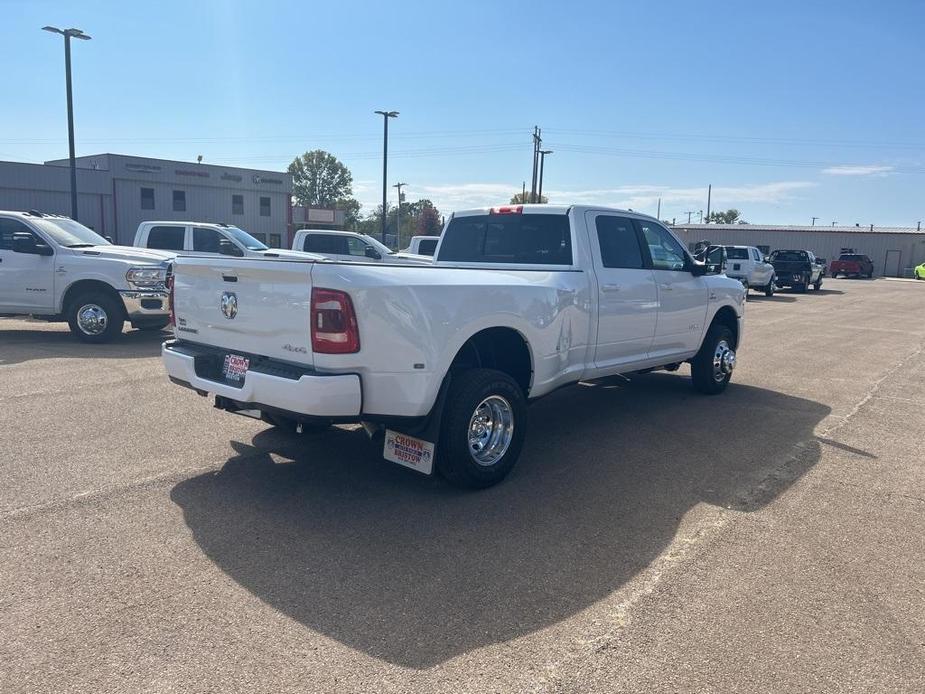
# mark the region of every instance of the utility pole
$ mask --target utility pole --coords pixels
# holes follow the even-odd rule
[[[409,184],[403,182],[399,182],[393,185],[397,190],[398,194],[397,225],[396,233],[398,240],[399,247],[401,247],[401,241],[400,237],[401,231],[400,223],[401,207],[403,199],[402,187]]]
[[[688,224],[692,223],[691,222],[691,217],[693,213],[694,215],[694,211],[687,211],[684,213],[681,214],[687,214],[688,216]]]
[[[536,202],[542,203],[543,176],[544,168],[545,155],[553,153],[553,150],[539,150],[540,158],[539,181],[538,193],[538,197]]]
[[[388,138],[388,122],[390,118],[396,118],[400,113],[396,111],[387,111],[377,110],[375,113],[383,116],[384,120],[383,170],[382,193],[382,209],[381,242],[385,244],[387,213],[387,160]]]
[[[71,218],[78,222],[78,215],[74,127],[71,69],[70,38],[75,38],[83,40],[91,40],[90,36],[83,33],[81,29],[71,28],[63,30],[50,26],[45,26],[42,30],[60,34],[64,37],[66,82],[66,92],[68,127],[69,153],[70,179]]]
[[[811,226],[814,226],[817,219],[820,217],[814,216],[811,218]]]
[[[660,216],[661,200],[659,196],[658,200],[657,209],[657,213],[656,217],[660,222]]]
[[[522,186],[522,191],[521,202],[522,204],[526,202],[526,196],[525,181],[523,181]]]
[[[536,126],[534,127],[533,140],[534,149],[533,156],[533,166],[530,203],[536,203],[537,185],[538,173],[539,153],[542,142],[541,135],[541,130]]]
[[[703,224],[703,210],[700,210],[699,213],[700,220],[699,223]]]
[[[833,228],[835,225],[836,227],[837,222],[833,220],[832,223]]]
[[[712,184],[708,184],[708,192],[707,213],[706,222],[709,224],[710,217],[711,199]]]

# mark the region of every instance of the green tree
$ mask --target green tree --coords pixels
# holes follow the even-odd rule
[[[530,192],[524,193],[517,193],[510,199],[510,204],[523,204],[531,202],[530,196]],[[548,198],[545,196],[538,196],[538,202],[543,204],[548,203]]]
[[[313,150],[295,158],[287,169],[293,178],[293,193],[297,204],[309,206],[334,207],[338,202],[352,199],[352,175],[348,168],[333,155],[322,150]]]
[[[717,224],[734,224],[738,223],[742,224],[747,223],[741,218],[739,210],[731,208],[724,211],[717,211],[710,214],[708,219],[708,223]]]
[[[355,230],[360,220],[360,214],[361,204],[354,198],[341,199],[336,201],[335,207],[339,209],[343,209],[345,213],[345,220],[344,225],[346,229]]]

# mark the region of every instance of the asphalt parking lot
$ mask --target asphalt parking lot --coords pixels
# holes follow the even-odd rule
[[[64,326],[4,318],[0,327],[0,692],[547,691],[551,692],[754,691],[922,692],[925,684],[925,282],[827,280],[821,292],[752,297],[736,375],[726,395],[709,399],[690,390],[686,369],[565,389],[533,405],[525,454],[505,484],[479,493],[462,492],[384,462],[359,428],[297,438],[212,409],[208,401],[167,382],[159,362],[160,335],[129,332],[117,344],[95,347],[74,342]]]

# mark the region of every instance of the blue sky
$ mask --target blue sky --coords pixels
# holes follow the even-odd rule
[[[406,181],[409,198],[431,197],[443,211],[506,201],[531,174],[531,127],[542,126],[548,155],[544,188],[552,201],[613,204],[654,214],[660,196],[663,218],[687,219],[686,211],[706,209],[706,184],[713,183],[713,209],[735,206],[752,222],[851,224],[912,225],[925,217],[925,4],[913,0],[868,2],[504,2],[175,2],[115,3],[0,0],[0,61],[5,105],[0,109],[0,159],[38,161],[67,156],[61,38],[39,30],[45,24],[84,29],[94,40],[75,43],[73,57],[78,154],[114,152],[215,163],[281,170],[302,150],[323,148],[339,156],[353,171],[356,196],[369,212],[381,191],[381,120],[374,109],[397,109],[402,115],[391,123],[389,182]]]

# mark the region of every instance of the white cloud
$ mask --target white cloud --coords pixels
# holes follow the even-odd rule
[[[543,190],[551,203],[603,205],[654,213],[658,198],[662,199],[662,208],[684,206],[688,209],[696,205],[706,207],[707,186],[691,187],[675,187],[646,184],[638,184],[608,188],[586,189],[561,189]],[[408,186],[406,190],[407,200],[430,199],[442,213],[447,214],[455,210],[478,207],[484,207],[508,203],[513,194],[520,192],[520,187],[505,183],[461,183],[419,186]],[[801,191],[818,185],[808,181],[782,181],[769,183],[734,186],[713,186],[712,197],[714,203],[724,208],[747,203],[781,203],[792,199]],[[362,197],[358,195],[365,215],[371,212],[382,202],[376,196],[376,187],[370,186],[364,188]],[[394,205],[394,190],[389,190],[390,205]]]
[[[551,190],[547,192],[551,203],[569,203],[600,204],[626,209],[647,210],[655,207],[661,197],[663,210],[668,206],[706,204],[707,190],[704,186],[679,188],[654,185],[638,185],[603,189],[579,190]],[[791,200],[798,191],[814,187],[815,183],[807,181],[784,181],[761,184],[750,184],[738,186],[714,186],[712,192],[712,200],[723,207],[744,203],[756,203],[775,204]]]
[[[894,166],[884,165],[840,165],[827,168],[822,170],[822,174],[845,176],[885,176],[894,170]]]

